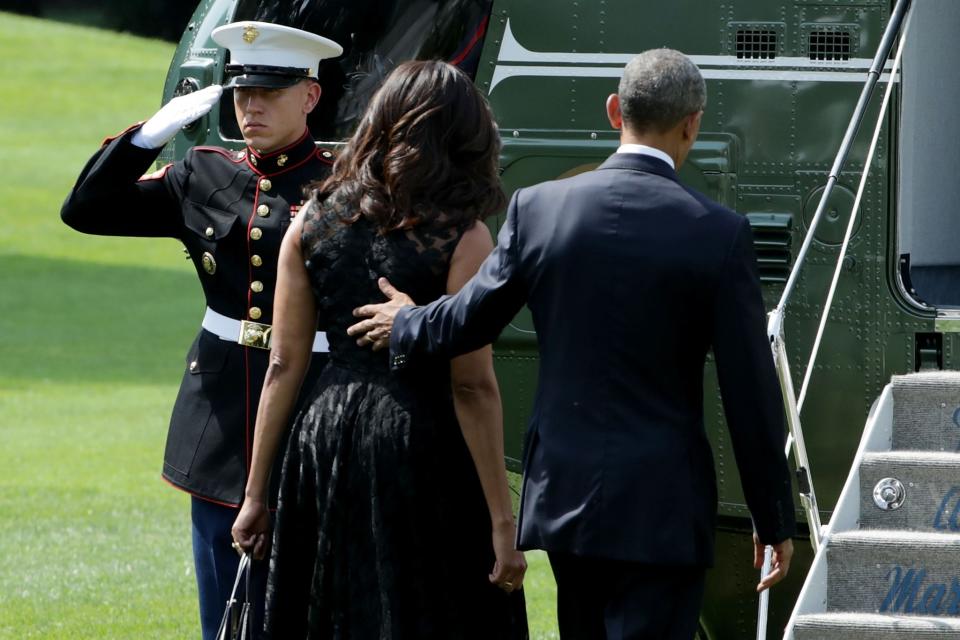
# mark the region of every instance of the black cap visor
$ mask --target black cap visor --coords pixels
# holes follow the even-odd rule
[[[246,65],[227,65],[225,72],[230,78],[224,85],[225,90],[240,87],[285,88],[295,85],[302,80],[310,78],[308,69],[300,69],[296,68]]]

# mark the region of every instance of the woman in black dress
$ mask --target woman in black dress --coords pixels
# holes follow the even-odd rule
[[[362,348],[346,334],[355,307],[384,297],[377,285],[382,276],[422,304],[460,289],[492,249],[491,235],[481,220],[504,207],[498,172],[499,137],[488,106],[467,76],[443,62],[411,62],[398,66],[376,95],[329,178],[317,190],[284,239],[280,257],[271,358],[258,414],[246,498],[233,530],[235,540],[256,557],[266,554],[271,523],[266,504],[270,466],[299,390],[317,323],[326,328],[332,357],[297,420],[287,445],[270,562],[266,634],[279,640],[318,639],[358,640],[445,639],[505,640],[528,637],[522,583],[526,566],[522,553],[515,550],[515,527],[503,463],[502,414],[490,347],[409,372],[391,373],[387,353]]]

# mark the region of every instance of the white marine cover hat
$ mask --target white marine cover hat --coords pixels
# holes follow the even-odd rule
[[[230,88],[241,86],[281,88],[293,85],[305,78],[317,78],[319,60],[341,56],[343,49],[339,44],[327,38],[299,29],[270,23],[251,21],[243,21],[223,25],[213,30],[212,37],[215,42],[230,51],[230,61],[225,70],[230,79],[223,87]]]

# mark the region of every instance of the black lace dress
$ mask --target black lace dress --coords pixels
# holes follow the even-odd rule
[[[376,282],[382,275],[421,304],[444,294],[450,257],[463,229],[441,225],[380,236],[364,218],[348,226],[339,220],[343,214],[327,204],[308,208],[302,240],[306,264],[323,325],[327,327],[331,359],[296,422],[285,456],[268,586],[266,632],[274,640],[398,640],[463,639],[490,640],[528,638],[523,592],[505,593],[487,580],[494,563],[489,515],[478,478],[455,416],[450,387],[449,362],[403,374],[389,372],[387,352],[358,347],[346,333],[356,306],[385,299]]]

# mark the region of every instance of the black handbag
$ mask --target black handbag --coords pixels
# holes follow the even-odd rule
[[[216,638],[220,640],[254,640],[254,624],[251,597],[251,557],[244,552],[241,559],[230,598],[227,602],[225,611]],[[238,591],[241,581],[245,582],[242,602],[238,598]]]

